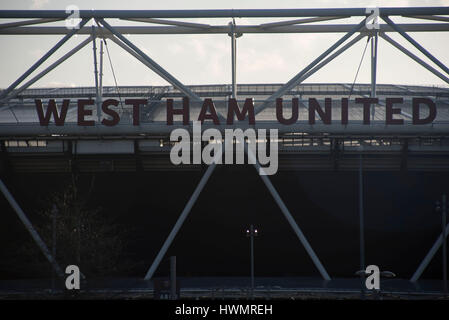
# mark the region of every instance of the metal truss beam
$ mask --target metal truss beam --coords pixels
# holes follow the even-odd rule
[[[328,281],[332,280],[316,254],[305,236],[293,217],[277,191],[274,187],[267,175],[260,175],[260,176],[265,185],[274,199],[278,206],[297,236],[320,273],[324,280]],[[254,167],[256,168],[257,174],[264,170],[260,165],[255,156],[245,144],[245,150],[249,158],[252,158],[252,162],[254,162]]]
[[[298,84],[302,83],[304,81],[322,68],[345,51],[366,36],[362,34],[359,34],[358,36],[353,39],[337,51],[317,65],[311,70],[301,77]],[[258,114],[268,107],[270,101],[265,101],[258,107],[257,108],[255,112],[256,116]],[[307,109],[309,108],[300,100],[300,104]]]
[[[119,46],[133,56],[142,63],[157,74],[166,80],[175,87],[188,96],[194,101],[201,102],[202,100],[201,98],[187,87],[177,80],[160,66],[155,62],[148,57],[149,60],[146,59],[132,48],[112,35],[106,35],[106,37],[110,39]],[[217,112],[218,119],[224,123],[226,120],[221,113]],[[171,80],[166,79],[164,75],[169,76]],[[180,85],[187,90],[183,91],[179,85]],[[153,61],[153,63],[150,62]]]
[[[412,18],[428,20],[437,21],[449,22],[449,17],[433,16],[405,16],[403,17]]]
[[[255,125],[250,125],[242,121],[233,125],[216,125],[205,123],[202,126],[203,129],[214,128],[219,130],[223,133],[225,129],[233,129],[238,128],[245,130],[249,128],[258,129],[278,129],[280,134],[295,132],[301,132],[311,134],[323,133],[349,135],[390,135],[388,134],[421,135],[426,134],[433,135],[449,134],[449,127],[446,122],[442,122],[436,121],[431,124],[421,125],[386,125],[384,120],[371,121],[371,125],[365,125],[360,121],[350,120],[348,125],[342,125],[339,121],[335,121],[331,124],[326,124],[318,123],[311,125],[305,120],[299,120],[295,124],[289,125],[283,125],[276,121],[256,121]],[[160,135],[165,134],[169,135],[171,131],[177,128],[183,128],[187,130],[191,130],[191,126],[185,126],[180,123],[175,122],[172,126],[167,126],[165,121],[159,121],[148,123],[141,123],[138,127],[131,124],[120,124],[110,127],[99,125],[85,127],[79,126],[75,123],[67,123],[63,126],[56,126],[52,123],[47,126],[42,126],[38,123],[27,123],[19,126],[15,123],[4,123],[0,124],[0,136],[5,137],[11,137],[32,136],[41,135],[45,136],[56,135],[74,135],[78,137],[92,135],[99,135],[103,136],[116,135],[138,135],[142,133]]]
[[[361,34],[359,34],[345,45],[334,53],[324,60],[311,70],[305,74],[301,80],[301,83],[312,75],[330,62],[355,44],[356,43],[366,36],[367,35]]]
[[[0,189],[3,194],[22,222],[32,237],[34,241],[38,246],[48,261],[49,261],[57,275],[61,278],[64,278],[64,273],[55,259],[55,258],[50,252],[48,248],[33,226],[32,224],[14,198],[6,186],[0,178]]]
[[[260,27],[265,29],[266,28],[273,28],[277,27],[293,25],[309,23],[324,21],[334,20],[348,18],[348,16],[342,16],[338,17],[316,17],[310,18],[300,19],[285,21],[275,22],[260,24]]]
[[[134,57],[141,62],[150,69],[156,73],[157,73],[157,69],[155,69],[153,65],[148,62],[139,55],[129,47],[121,41],[112,35],[108,35],[107,38],[111,40],[115,43]]]
[[[424,271],[438,250],[442,244],[443,242],[443,236],[441,232],[439,236],[417,269],[409,281],[414,282],[418,281]],[[446,237],[446,239],[449,233],[449,224],[447,224],[446,227],[445,231]]]
[[[238,25],[235,29],[235,33],[256,33],[269,34],[292,33],[346,33],[351,31],[357,25],[351,24],[337,24],[309,25],[306,24],[302,25],[296,25],[284,26],[273,28],[264,28],[259,25]],[[174,26],[114,26],[115,29],[122,34],[196,34],[227,34],[231,31],[229,25],[216,25],[209,28],[198,28]],[[43,26],[39,27],[16,27],[0,29],[0,35],[62,35],[66,34],[70,31],[64,26]],[[399,24],[398,26],[403,30],[407,32],[445,32],[449,31],[449,23],[426,23],[422,24],[416,23],[414,24]],[[379,32],[396,32],[393,28],[385,24],[381,24]],[[87,35],[91,33],[90,27],[80,28],[79,34],[85,34]],[[101,28],[100,32],[107,34],[111,33],[107,29]],[[363,28],[359,31],[368,33],[371,31]]]
[[[91,36],[84,40],[78,45],[48,67],[26,83],[16,90],[14,90],[12,94],[8,96],[3,101],[6,102],[17,97],[18,95],[40,79],[58,66],[63,62],[69,58],[88,44],[92,40]],[[11,106],[0,107],[0,112],[4,110],[13,107]]]
[[[0,24],[0,29],[2,29],[14,27],[19,27],[27,25],[32,25],[46,23],[58,21],[63,20],[58,18],[59,19],[39,19],[27,20],[23,21]]]
[[[78,29],[73,29],[67,34],[54,46],[42,57],[13,83],[6,89],[2,92],[0,96],[0,100],[2,100],[19,84],[24,80],[35,70],[44,62],[55,52],[66,42],[76,33],[78,32]],[[84,19],[80,22],[79,27],[81,28],[87,23],[88,19]]]
[[[144,280],[150,280],[154,274],[160,263],[174,239],[185,220],[188,216],[193,206],[201,193],[203,189],[213,172],[217,164],[214,161],[207,169],[194,191],[194,192],[190,198],[170,233],[159,252],[145,276]]]
[[[140,22],[143,22],[155,24],[169,25],[176,26],[193,28],[208,29],[212,26],[208,24],[194,23],[181,21],[165,20],[149,18],[133,18],[129,19],[121,19],[124,20]]]
[[[365,24],[366,19],[362,19],[364,20],[330,47],[301,71],[289,81],[269,97],[268,97],[264,103],[256,108],[256,114],[260,113],[266,107],[268,103],[275,101],[277,98],[281,97],[290,90],[294,87],[302,82],[304,77],[308,72],[345,41],[351,37],[355,33],[362,28]]]
[[[399,33],[408,41],[426,56],[448,74],[449,74],[449,69],[429,52],[417,42],[412,38],[398,26],[388,17],[383,15],[382,19],[396,31]]]
[[[144,280],[151,280],[156,270],[183,224],[204,187],[216,167],[216,163],[214,161],[208,168],[195,189],[195,190],[178,219],[148,271],[145,276]],[[321,262],[298,225],[269,179],[266,175],[260,175],[262,180],[287,220],[319,271],[324,280],[331,280],[331,279]],[[251,158],[258,173],[263,170],[256,158],[245,143],[245,151],[250,159]],[[217,157],[221,156],[220,153]]]
[[[360,95],[366,98],[372,97],[371,96],[366,94],[362,94],[357,90],[356,90],[347,84],[343,84],[341,85],[351,91],[352,89],[352,93],[355,94]],[[401,110],[400,114],[406,117],[406,118],[411,119],[413,118],[412,115],[402,110]],[[375,112],[374,106],[373,105],[372,114],[372,120],[374,120]],[[385,106],[385,102],[379,100],[379,101],[378,105],[383,106]],[[359,112],[362,114],[362,111]]]
[[[449,78],[444,75],[440,72],[428,64],[412,53],[404,47],[395,41],[385,34],[380,33],[379,35],[388,42],[395,47],[428,70],[438,77],[444,81],[449,84]]]
[[[152,67],[151,69],[164,79],[186,95],[187,96],[196,101],[202,101],[200,97],[198,96],[192,91],[164,69],[147,55],[119,32],[112,27],[106,22],[100,18],[99,23],[101,24],[119,39],[129,47],[133,50]]]
[[[224,9],[202,10],[80,10],[80,18],[94,18],[98,19],[103,18],[250,18],[273,17],[320,17],[343,16],[366,16],[366,8],[309,8],[305,9]],[[379,9],[381,15],[392,16],[415,15],[449,15],[449,7],[384,7]],[[64,10],[2,10],[0,13],[0,18],[67,18],[69,14]]]

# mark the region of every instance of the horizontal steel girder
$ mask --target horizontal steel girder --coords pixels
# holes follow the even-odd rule
[[[223,9],[201,10],[79,10],[80,18],[234,18],[245,17],[250,18],[273,17],[314,17],[337,16],[366,16],[366,8],[307,8],[305,9]],[[385,7],[379,9],[381,15],[395,16],[410,15],[449,15],[449,7]],[[2,10],[0,13],[0,18],[65,18],[72,14],[62,10]]]
[[[348,125],[343,125],[337,122],[329,125],[318,123],[310,126],[307,121],[299,121],[295,124],[291,125],[282,125],[275,121],[257,121],[255,126],[249,126],[248,124],[222,125],[216,125],[205,123],[202,126],[203,129],[214,128],[220,130],[240,128],[243,130],[250,128],[259,129],[278,129],[280,134],[291,132],[302,132],[311,134],[318,133],[341,134],[372,134],[386,135],[390,134],[419,135],[445,135],[449,134],[449,123],[445,122],[437,122],[427,125],[412,125],[408,124],[400,125],[385,125],[385,121],[372,121],[372,125],[365,125],[358,121],[350,121]],[[174,123],[174,125],[168,125],[164,122],[155,122],[151,123],[142,123],[138,126],[134,126],[130,124],[120,124],[110,127],[102,125],[90,126],[79,126],[75,123],[62,126],[48,125],[50,126],[42,126],[37,123],[22,123],[19,127],[16,123],[4,124],[0,124],[0,136],[11,136],[50,135],[54,134],[67,135],[133,135],[140,134],[169,135],[171,131],[177,128],[183,128],[191,131],[192,126],[185,126],[180,123]]]
[[[295,25],[267,28],[257,25],[236,25],[234,31],[236,33],[346,33],[351,31],[357,25],[353,24],[324,24],[322,25]],[[120,34],[227,34],[231,32],[230,26],[226,25],[220,25],[207,28],[197,28],[174,26],[113,26]],[[43,27],[16,27],[0,29],[0,35],[52,35],[65,34],[70,31],[64,26],[51,26]],[[401,29],[407,32],[426,32],[449,31],[449,23],[434,23],[416,24],[397,24]],[[397,32],[392,28],[385,24],[380,24],[380,32]],[[82,34],[91,35],[91,27],[85,27],[80,29],[78,34]],[[98,31],[106,35],[112,34],[105,28]],[[364,27],[360,32],[372,32]]]

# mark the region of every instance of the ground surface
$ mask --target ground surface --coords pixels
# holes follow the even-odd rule
[[[307,300],[311,299],[342,300],[366,299],[373,300],[434,300],[449,299],[449,295],[443,296],[441,280],[422,280],[414,284],[405,279],[385,279],[381,281],[381,292],[367,292],[363,296],[361,292],[360,279],[356,278],[346,279],[334,279],[330,281],[324,281],[318,278],[256,278],[254,290],[254,298],[264,300],[271,299]],[[155,281],[146,281],[135,278],[115,278],[113,279],[91,279],[81,282],[81,290],[77,291],[62,290],[60,285],[50,279],[30,280],[16,280],[0,281],[0,299],[71,299],[94,300],[115,299],[126,300],[155,299],[155,282],[163,282],[167,279],[154,279]],[[202,277],[204,278],[178,278],[181,299],[212,299],[216,300],[227,299],[251,299],[250,279],[245,277],[223,278]],[[168,289],[161,293],[169,292]]]

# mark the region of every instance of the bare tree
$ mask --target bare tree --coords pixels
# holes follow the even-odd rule
[[[56,244],[56,258],[62,267],[72,264],[76,264],[86,276],[110,276],[119,271],[119,261],[124,245],[125,230],[106,212],[100,207],[89,207],[88,201],[94,187],[95,177],[91,179],[90,187],[86,193],[78,187],[78,178],[74,175],[71,182],[62,190],[52,193],[44,202],[46,207],[38,212],[35,225],[44,240],[51,250]],[[34,256],[31,267],[35,268],[34,273],[47,273],[48,267],[35,246],[31,242],[21,248],[21,254]]]

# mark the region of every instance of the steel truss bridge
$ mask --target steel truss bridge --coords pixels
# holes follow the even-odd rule
[[[413,8],[379,8],[380,27],[369,28],[367,8],[227,10],[143,10],[81,10],[79,28],[69,29],[63,26],[69,14],[62,10],[36,11],[0,10],[0,35],[62,35],[61,39],[22,75],[0,93],[0,124],[1,160],[12,170],[27,172],[73,172],[156,170],[203,170],[204,174],[146,275],[146,281],[151,278],[214,170],[215,164],[203,168],[196,166],[174,166],[170,164],[168,156],[171,145],[168,138],[171,130],[183,126],[180,121],[169,127],[165,123],[165,105],[168,98],[190,97],[191,105],[191,120],[196,118],[204,98],[213,98],[222,113],[229,98],[243,99],[249,97],[255,98],[256,128],[279,128],[280,170],[358,170],[361,177],[363,170],[392,170],[445,171],[449,169],[449,89],[444,87],[430,87],[389,84],[376,84],[378,39],[388,43],[449,85],[449,68],[410,36],[411,32],[426,32],[437,38],[439,32],[449,32],[449,7],[418,7]],[[246,33],[341,33],[342,37],[284,84],[237,84],[236,72],[237,38]],[[222,34],[230,36],[231,84],[186,86],[135,45],[124,34]],[[105,39],[110,40],[168,82],[170,86],[108,87],[102,86],[102,47]],[[371,49],[371,83],[365,84],[304,84],[308,78],[362,39],[369,41]],[[92,44],[95,88],[30,88],[35,83],[90,43]],[[65,126],[40,126],[35,112],[34,99],[55,99],[60,106],[62,99],[92,98],[98,106],[94,116],[98,123],[90,127],[76,126],[76,109],[69,110]],[[343,126],[336,121],[329,125],[323,125],[318,119],[315,125],[305,124],[309,96],[321,99],[331,97],[337,101],[333,109],[334,121],[339,119],[338,100],[345,97],[377,97],[380,103],[371,107],[371,124],[362,126],[362,109],[351,100],[349,107],[349,123]],[[129,106],[119,105],[116,110],[121,116],[121,124],[108,128],[100,124],[102,100],[111,97],[118,99],[133,98],[145,98],[148,102],[141,110],[141,125],[132,127]],[[329,280],[330,276],[309,243],[268,177],[260,176],[314,263],[324,280]],[[426,125],[411,125],[411,97],[427,97],[435,101],[438,113],[434,123]],[[63,275],[60,267],[4,183],[0,179],[0,188],[57,273]],[[290,98],[300,98],[299,120],[293,125],[282,125],[275,121],[275,100],[282,97],[288,107]],[[398,118],[404,119],[404,126],[385,125],[385,97],[401,96],[405,100]],[[42,71],[31,77],[33,73],[75,34],[86,36],[80,43]],[[410,280],[417,281],[443,241],[441,234]],[[262,24],[238,25],[233,20],[237,18],[275,18],[284,20]],[[398,33],[426,57],[425,61],[391,38],[390,33]],[[228,18],[232,21],[227,25],[215,25],[183,21],[190,18]],[[393,22],[398,16],[414,19],[413,23],[402,24]],[[116,19],[136,22],[139,26],[121,26],[116,24]],[[344,19],[360,17],[359,24],[347,24]],[[248,124],[243,121],[231,127],[247,128]],[[62,26],[41,26],[59,21]],[[96,51],[100,39],[100,56]],[[222,124],[219,128],[224,129],[229,126]]]

